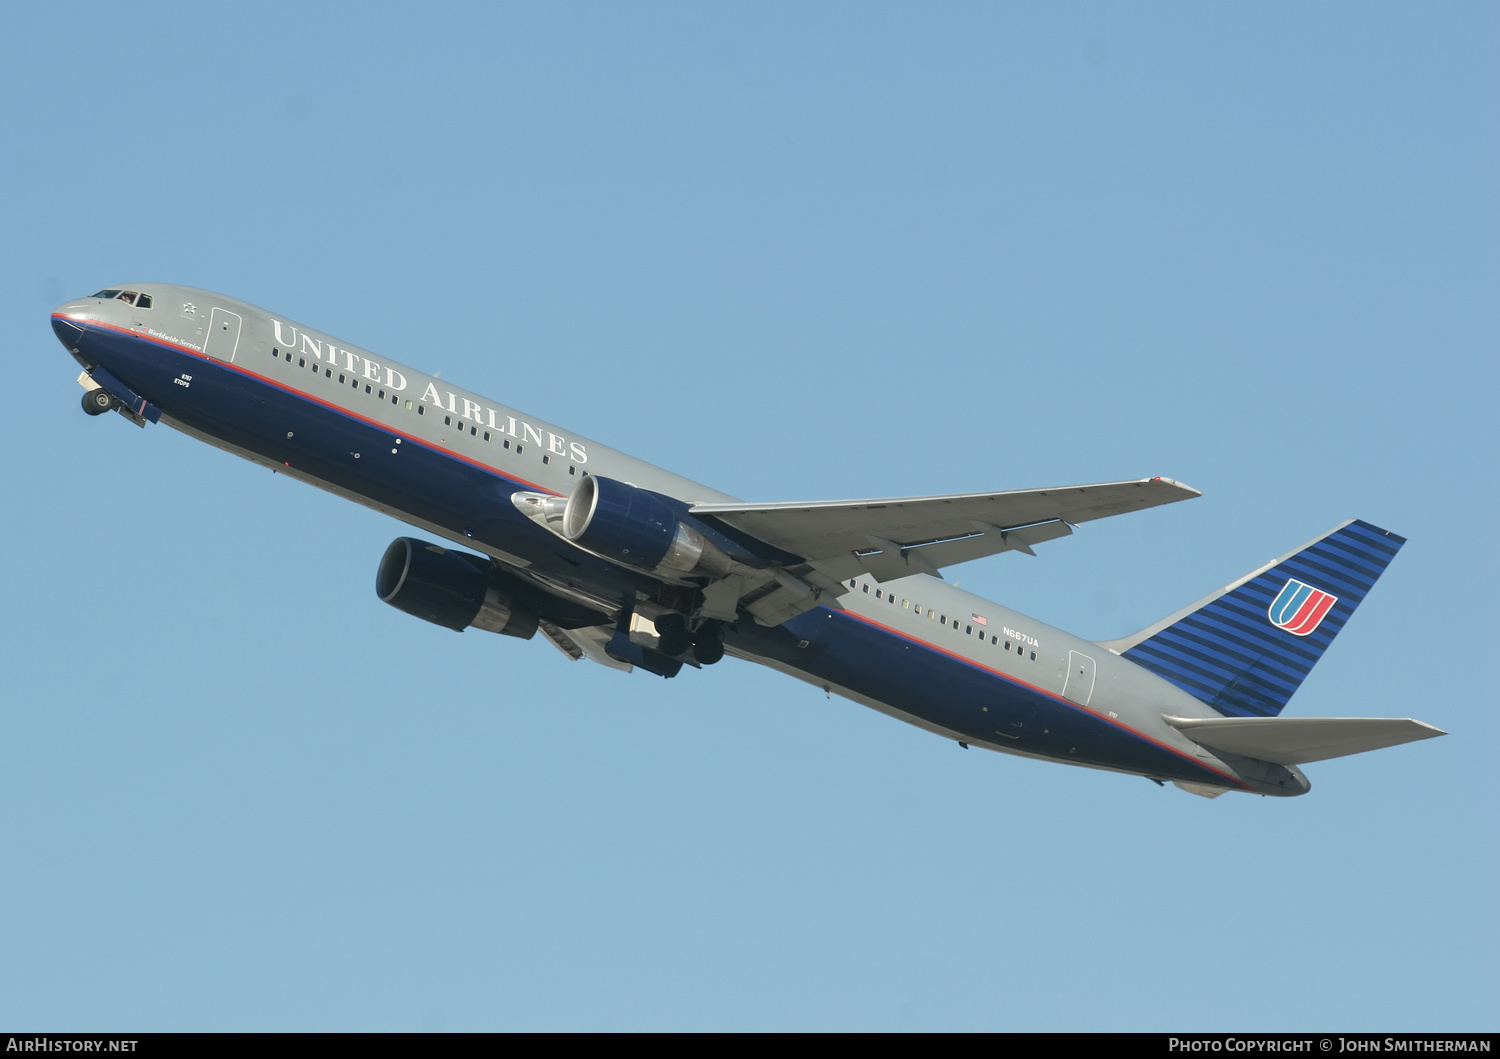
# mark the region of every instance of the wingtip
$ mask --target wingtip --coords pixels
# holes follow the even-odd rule
[[[1145,480],[1148,482],[1160,482],[1179,490],[1189,494],[1188,498],[1199,497],[1203,495],[1201,491],[1195,489],[1181,482],[1162,476],[1158,476]]]

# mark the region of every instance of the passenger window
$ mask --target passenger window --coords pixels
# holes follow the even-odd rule
[[[966,624],[965,629],[965,635],[972,635],[972,626],[967,626]]]
[[[503,440],[503,446],[506,450],[510,448],[509,440]]]
[[[472,436],[477,436],[477,428],[471,426],[469,431]]]
[[[909,600],[903,598],[902,603],[903,609],[908,609],[910,606]]]
[[[299,367],[305,367],[306,365],[305,358],[299,358]]]
[[[519,455],[524,451],[524,446],[518,444],[516,447],[516,454]]]
[[[417,408],[419,415],[425,415],[425,405],[418,405]],[[406,406],[410,409],[412,402],[408,401]]]
[[[452,419],[451,421],[451,416],[445,416],[445,425],[451,425]]]
[[[490,441],[490,434],[487,430],[482,437],[486,442]]]
[[[1030,654],[1030,660],[1036,660],[1036,651],[1032,651]]]
[[[877,600],[882,599],[882,590],[877,589],[875,593]]]
[[[570,475],[576,475],[577,471],[576,465],[571,465],[570,463],[569,470]]]

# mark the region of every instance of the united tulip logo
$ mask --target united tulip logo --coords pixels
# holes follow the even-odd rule
[[[1339,598],[1294,579],[1290,579],[1269,607],[1268,616],[1272,624],[1297,636],[1306,636],[1314,632]]]

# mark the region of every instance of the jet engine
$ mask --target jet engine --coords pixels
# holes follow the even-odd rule
[[[690,575],[711,579],[722,578],[731,571],[731,557],[704,532],[684,522],[680,511],[659,495],[606,477],[590,476],[583,479],[567,499],[558,529],[566,540],[619,564],[680,580]]]
[[[376,591],[381,600],[415,617],[459,632],[471,627],[524,639],[532,638],[538,627],[538,616],[517,605],[513,599],[492,584],[486,560],[421,540],[399,537],[387,548],[377,571]]]

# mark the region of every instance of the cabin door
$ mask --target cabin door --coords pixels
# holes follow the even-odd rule
[[[1077,704],[1087,706],[1091,698],[1094,687],[1096,675],[1095,660],[1091,657],[1076,651],[1070,651],[1068,663],[1069,667],[1063,691],[1064,697]]]
[[[233,362],[240,335],[242,320],[239,315],[218,307],[214,307],[211,314],[204,352],[211,357],[228,362]]]

